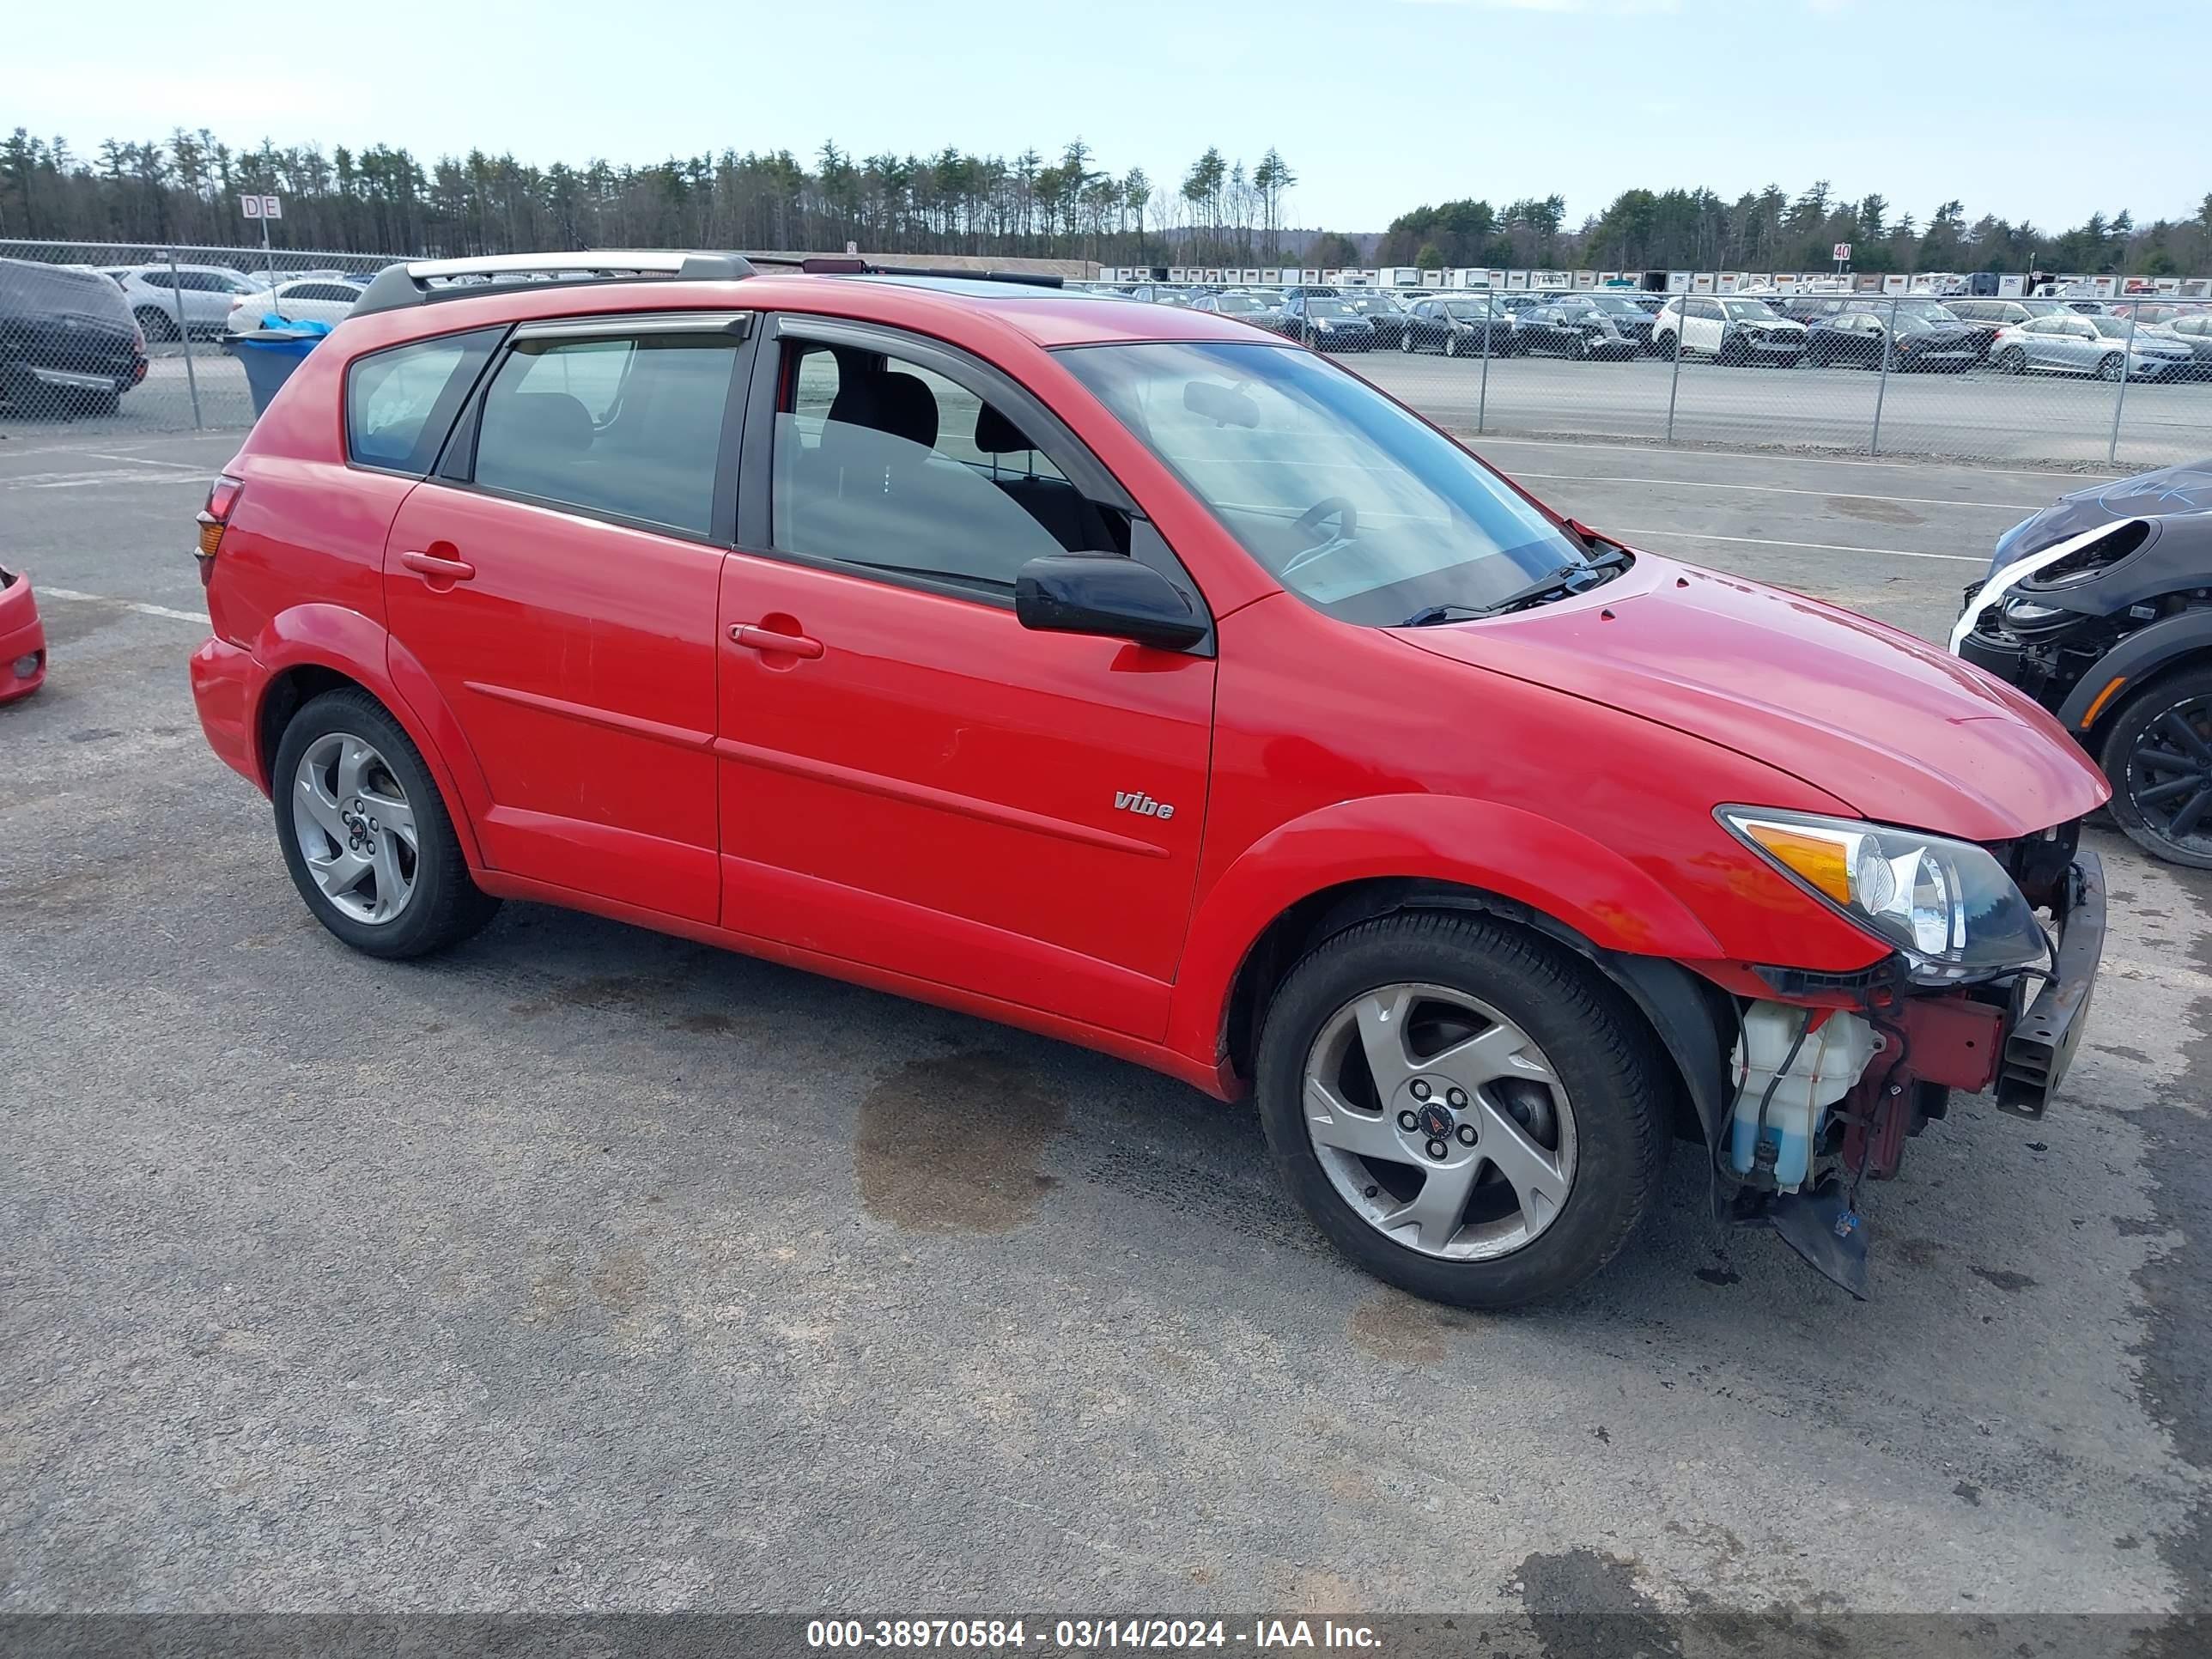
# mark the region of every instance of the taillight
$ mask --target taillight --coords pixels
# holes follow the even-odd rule
[[[197,516],[198,529],[195,552],[203,586],[209,585],[227,524],[242,492],[243,480],[229,475],[220,475],[210,487],[205,504]]]

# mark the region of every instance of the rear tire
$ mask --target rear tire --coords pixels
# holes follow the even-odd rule
[[[134,313],[134,316],[148,342],[174,342],[180,337],[175,319],[171,315],[157,307],[143,306]]]
[[[2212,665],[2202,665],[2157,679],[2125,703],[2112,720],[2099,757],[2113,791],[2109,810],[2116,824],[2138,846],[2163,860],[2196,868],[2212,869]]]
[[[2027,368],[2024,351],[2016,346],[2008,346],[1999,351],[1996,360],[1996,366],[2002,374],[2016,376],[2024,374]]]
[[[325,691],[301,708],[283,732],[272,769],[272,793],[280,848],[295,885],[315,918],[337,938],[364,955],[404,960],[445,949],[478,932],[499,908],[499,901],[482,892],[470,875],[453,823],[429,769],[404,730],[372,695],[358,687]],[[299,819],[302,769],[325,738],[365,744],[380,763],[371,796],[399,802],[412,817],[412,869],[404,872],[405,892],[388,920],[364,920],[333,898],[311,866]],[[334,835],[319,856],[345,856]],[[380,860],[374,879],[382,880]]]
[[[1641,1016],[1596,970],[1540,936],[1481,915],[1443,911],[1401,913],[1355,927],[1322,943],[1287,975],[1268,1006],[1257,1055],[1256,1102],[1275,1165],[1294,1197],[1342,1253],[1370,1273],[1416,1296],[1470,1308],[1503,1309],[1564,1292],[1596,1272],[1624,1246],[1650,1203],[1668,1146],[1670,1066]],[[1414,1203],[1456,1170],[1474,1183],[1418,1222],[1386,1224],[1392,1206]],[[1370,1031],[1391,1032],[1386,1060],[1437,1073],[1434,1085],[1398,1071],[1386,1097]],[[1503,1027],[1505,1054],[1455,1062],[1454,1046]],[[1413,1106],[1440,1104],[1455,1095],[1435,1140]],[[1309,1090],[1316,1079],[1336,1096],[1335,1116]],[[1455,1024],[1454,1009],[1471,1006],[1480,1024]],[[1379,1149],[1376,1155],[1346,1150],[1349,1140]],[[1345,1038],[1348,1014],[1358,1039]]]
[[[2118,382],[2122,377],[2122,356],[2118,353],[2109,353],[2100,359],[2095,374],[2099,380],[2109,382]]]

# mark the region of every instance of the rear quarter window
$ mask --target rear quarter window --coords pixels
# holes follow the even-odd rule
[[[426,476],[471,387],[506,330],[493,327],[414,342],[363,356],[349,365],[346,378],[346,419],[349,459],[356,465],[418,476]]]

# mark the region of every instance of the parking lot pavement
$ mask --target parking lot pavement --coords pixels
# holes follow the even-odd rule
[[[52,680],[0,717],[0,1060],[9,1127],[0,1194],[0,1608],[640,1608],[1521,1611],[1535,1603],[1761,1610],[1807,1652],[1852,1647],[1850,1609],[2202,1611],[2212,1598],[2212,1415],[2204,1322],[2212,1219],[2212,882],[2147,861],[2104,831],[2114,922],[2088,1037],[2053,1115],[2026,1125],[1968,1101],[1911,1146],[1903,1180],[1870,1194],[1875,1296],[1854,1304],[1764,1234],[1711,1235],[1697,1158],[1678,1153],[1653,1221],[1620,1261],[1564,1303],[1503,1318],[1452,1314],[1385,1291],[1334,1258],[1273,1187],[1253,1115],[1077,1049],[614,924],[523,904],[448,957],[396,966],[348,954],[312,923],[285,879],[263,801],[206,752],[182,672],[200,629],[186,525],[226,441],[0,445],[0,560],[28,566],[47,599]],[[2059,478],[1492,443],[1489,453],[1574,512],[1674,553],[1832,595],[1932,635],[1996,531],[2067,485]]]

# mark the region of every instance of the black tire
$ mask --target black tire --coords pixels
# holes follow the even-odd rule
[[[2016,346],[2008,346],[1998,352],[1994,364],[2000,372],[2008,375],[2023,375],[2027,370],[2027,362],[2023,349]]]
[[[2118,382],[2122,377],[2122,355],[2118,353],[2109,353],[2100,359],[2096,370],[2096,378],[2103,381]]]
[[[1400,348],[1401,352],[1411,355],[1418,350],[1415,333],[1410,326],[1401,333],[1400,339]]]
[[[1571,352],[1572,360],[1578,362],[1587,362],[1590,356],[1590,347],[1587,337],[1577,334]]]
[[[1330,937],[1294,967],[1272,997],[1257,1054],[1256,1101],[1278,1173],[1320,1230],[1352,1261],[1379,1279],[1425,1298],[1474,1309],[1504,1309],[1563,1293],[1601,1268],[1626,1243],[1650,1204],[1668,1151],[1672,1081],[1667,1060],[1641,1016],[1598,972],[1540,936],[1479,915],[1443,911],[1395,914]],[[1449,1261],[1404,1246],[1355,1212],[1333,1185],[1308,1136],[1304,1101],[1307,1056],[1326,1021],[1363,993],[1400,981],[1428,981],[1477,995],[1520,1026],[1547,1055],[1573,1106],[1577,1161],[1565,1206],[1532,1240],[1505,1255],[1483,1261]]]
[[[2159,678],[2129,700],[2112,718],[2100,751],[2100,761],[2114,791],[2109,809],[2114,823],[2136,844],[2163,860],[2194,868],[2212,869],[2212,808],[2201,809],[2199,819],[2178,840],[2167,830],[2191,804],[2192,795],[2184,794],[2147,805],[2139,799],[2143,792],[2180,783],[2189,775],[2179,769],[2145,767],[2136,763],[2136,751],[2154,728],[2171,714],[2187,720],[2203,742],[2204,726],[2212,723],[2212,664],[2200,663]],[[2198,777],[2199,790],[2212,792],[2212,763]]]
[[[1656,353],[1663,359],[1672,361],[1680,355],[1680,337],[1678,331],[1666,333]]]
[[[272,772],[277,837],[288,869],[308,908],[329,932],[357,951],[389,960],[411,958],[447,948],[479,931],[498,910],[500,902],[478,890],[470,875],[447,807],[421,755],[407,733],[373,696],[357,687],[325,692],[302,706],[289,723],[278,744]],[[341,731],[364,738],[382,754],[416,817],[417,848],[413,892],[398,916],[382,923],[365,922],[345,915],[323,893],[307,868],[291,809],[290,793],[304,751],[318,738]]]
[[[154,307],[141,307],[134,313],[134,316],[148,342],[173,342],[179,337],[177,322],[168,313]]]

